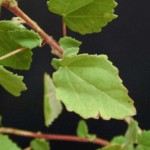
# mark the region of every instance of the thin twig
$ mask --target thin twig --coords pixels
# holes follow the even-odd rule
[[[2,60],[14,55],[23,51],[27,49],[28,48],[23,48],[25,47],[21,48],[20,48],[11,52],[4,55],[0,57],[0,60]]]
[[[20,136],[28,137],[37,138],[43,138],[49,140],[65,141],[79,142],[88,143],[98,144],[99,145],[106,146],[110,144],[109,142],[103,139],[97,138],[93,141],[92,142],[88,140],[90,139],[84,138],[80,138],[76,136],[68,135],[64,135],[50,134],[46,134],[38,133],[27,131],[11,128],[1,127],[0,129],[0,133],[8,134],[12,134]]]
[[[35,31],[44,39],[46,43],[52,47],[53,47],[53,49],[57,50],[59,57],[62,56],[63,50],[52,37],[51,37],[46,33],[38,26],[36,22],[35,22],[28,16],[17,6],[11,6],[8,2],[4,1],[2,5],[4,7],[10,11],[17,16],[21,18],[25,21],[28,26],[29,26]]]

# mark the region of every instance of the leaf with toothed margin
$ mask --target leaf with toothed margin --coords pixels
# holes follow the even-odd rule
[[[31,30],[26,29],[23,25],[11,22],[12,21],[0,21],[0,56],[3,56],[9,53],[22,47],[24,47],[27,49],[19,53],[9,57],[2,60],[0,60],[0,65],[1,65],[13,68],[14,69],[27,70],[31,67],[30,66],[32,59],[32,54],[31,49],[35,47],[40,46],[42,40],[41,39],[38,34]]]
[[[73,111],[75,112],[84,118],[97,118],[101,117],[107,120],[111,118],[122,119],[127,116],[131,116],[136,114],[136,111],[133,105],[133,101],[131,99],[128,95],[126,88],[122,85],[122,81],[119,77],[117,68],[113,66],[111,62],[108,60],[106,55],[93,55],[83,54],[81,55],[64,57],[63,59],[58,62],[60,66],[58,70],[53,74],[53,78],[54,84],[56,88],[56,97],[62,101],[65,105],[68,111]]]
[[[55,87],[52,80],[49,75],[45,73],[44,76],[44,111],[45,125],[47,126],[51,125],[53,121],[57,118],[58,118],[58,117],[62,111],[62,105],[60,101],[56,99],[55,91]]]
[[[0,85],[6,90],[10,93],[15,96],[20,96],[21,91],[27,90],[26,89],[26,87],[24,83],[22,82],[23,78],[22,76],[17,76],[19,75],[14,74],[11,72],[7,70],[0,65]]]
[[[59,40],[59,45],[64,49],[63,56],[63,57],[71,55],[77,55],[79,51],[79,47],[81,44],[81,42],[71,37],[64,37]]]
[[[49,11],[50,11],[59,15],[62,16],[64,21],[69,28],[73,31],[78,32],[82,34],[84,34],[96,32],[100,32],[103,26],[104,27],[105,26],[110,22],[118,16],[114,14],[114,10],[117,5],[118,4],[114,1],[116,0],[48,0],[48,5]]]

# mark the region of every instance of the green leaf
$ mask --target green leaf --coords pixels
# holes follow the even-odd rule
[[[45,125],[47,126],[51,125],[54,120],[59,116],[62,111],[62,107],[61,102],[56,99],[55,92],[55,86],[54,88],[53,82],[49,75],[45,73],[44,76],[44,109]]]
[[[3,1],[4,0],[0,0],[0,12],[1,14],[1,9]]]
[[[28,47],[26,48],[32,49],[38,46],[41,46],[42,40],[37,33],[36,33],[32,30],[22,29],[20,30],[16,30],[8,32],[9,37],[21,46],[24,47]]]
[[[112,146],[107,146],[103,148],[97,150],[126,150],[128,149],[124,149],[121,145],[114,145]]]
[[[85,121],[84,120],[80,120],[77,127],[77,136],[81,138],[86,138],[88,135],[88,127]]]
[[[139,145],[134,149],[137,150],[144,150],[144,148],[140,145]]]
[[[57,14],[62,16],[64,21],[69,28],[74,31],[83,34],[96,32],[100,32],[103,26],[104,27],[105,26],[110,22],[117,17],[114,13],[114,9],[117,5],[118,4],[114,1],[116,0],[50,0],[48,1],[48,5],[49,11],[50,11]]]
[[[129,125],[127,131],[125,135],[125,140],[124,145],[127,146],[133,144],[135,144],[136,140],[137,142],[138,130],[138,125],[137,121],[133,120],[132,120]]]
[[[21,150],[21,148],[20,148],[15,144],[17,143],[15,143],[10,139],[9,138],[7,135],[4,135],[0,134],[0,150]]]
[[[134,150],[134,147],[132,146],[128,147],[124,147],[120,145],[113,145],[105,147],[101,149],[98,150]]]
[[[96,118],[101,117],[107,120],[111,118],[122,119],[127,116],[135,115],[136,111],[133,105],[133,102],[128,95],[126,88],[122,85],[122,81],[118,76],[118,69],[113,66],[111,62],[107,60],[107,56],[103,55],[93,55],[81,54],[83,55],[71,56],[66,57],[59,61],[60,68],[53,74],[53,78],[54,84],[56,88],[56,97],[61,100],[69,111],[74,111],[80,115],[84,118]]]
[[[43,139],[35,139],[33,140],[32,140],[30,144],[32,149],[35,150],[50,150],[50,146],[48,142]]]
[[[27,30],[23,25],[14,23],[10,21],[0,21],[0,56],[6,55],[7,54],[22,47],[26,47],[27,49],[22,52],[19,53],[7,58],[0,60],[0,64],[4,66],[10,67],[15,69],[26,70],[30,68],[30,66],[32,59],[32,53],[30,49],[37,46],[41,44],[41,40],[37,34],[31,30]]]
[[[64,50],[63,56],[65,57],[66,56],[73,55],[77,55],[77,54],[79,51],[79,47],[81,44],[81,42],[73,38],[69,37],[64,37],[59,40],[59,44]]]
[[[26,87],[24,83],[22,82],[23,78],[22,76],[18,76],[17,74],[12,74],[14,73],[10,72],[4,68],[2,68],[4,67],[0,65],[0,85],[4,87],[4,89],[8,90],[7,91],[15,96],[19,96],[21,92],[22,91],[26,90]]]
[[[111,140],[111,144],[116,145],[117,144],[118,145],[122,145],[124,143],[125,139],[125,137],[120,135],[121,136],[116,136]]]
[[[97,138],[96,134],[88,134],[87,137],[91,143],[92,142],[96,139],[96,136]]]
[[[64,38],[60,38],[59,43],[60,46],[64,49],[75,47],[79,47],[81,44],[81,42],[71,37],[62,37]]]
[[[60,65],[60,63],[61,59],[53,58],[51,65],[57,70],[59,69]]]
[[[138,138],[138,144],[140,145],[141,149],[141,150],[149,150],[150,148],[150,130],[148,131],[143,131],[142,133]],[[142,148],[143,148],[144,149],[142,149]]]

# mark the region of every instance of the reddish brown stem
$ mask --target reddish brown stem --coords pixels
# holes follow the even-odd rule
[[[88,140],[90,139],[84,138],[80,138],[76,136],[66,135],[49,134],[36,133],[34,132],[27,131],[11,128],[1,127],[0,129],[0,133],[10,134],[14,134],[15,135],[28,137],[37,138],[43,138],[49,140],[65,141],[79,142],[88,143],[98,144],[99,145],[106,146],[110,144],[109,142],[103,139],[97,138],[93,141],[92,142]]]
[[[45,42],[57,51],[57,55],[60,57],[62,55],[63,51],[63,49],[59,46],[55,40],[42,30],[33,20],[29,17],[17,6],[11,6],[8,2],[4,1],[2,5],[4,7],[10,11],[17,16],[21,18],[25,21],[28,26],[29,26],[39,34],[45,41]]]
[[[67,30],[65,22],[62,20],[62,28],[63,36],[67,36]]]

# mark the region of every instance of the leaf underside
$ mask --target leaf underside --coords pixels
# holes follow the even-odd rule
[[[50,11],[57,14],[62,16],[64,21],[69,28],[74,31],[83,34],[91,33],[96,32],[100,32],[103,26],[104,27],[105,26],[110,22],[117,17],[114,13],[114,9],[117,5],[118,4],[114,1],[116,0],[50,0],[48,1],[48,5],[49,11]]]
[[[133,105],[133,102],[129,96],[128,96],[126,88],[122,84],[122,82],[118,75],[118,69],[113,66],[111,62],[107,60],[107,56],[103,55],[92,55],[82,54],[84,55],[70,56],[66,57],[63,59],[58,61],[60,67],[57,72],[53,74],[53,78],[54,84],[56,88],[56,94],[57,98],[61,100],[69,111],[73,111],[80,115],[84,118],[97,118],[101,117],[107,120],[111,118],[122,119],[127,116],[135,115],[136,111]]]
[[[56,99],[55,90],[55,88],[53,84],[52,80],[49,75],[45,73],[44,76],[44,109],[45,125],[47,126],[51,125],[54,120],[59,116],[62,111],[62,106],[60,101]]]

